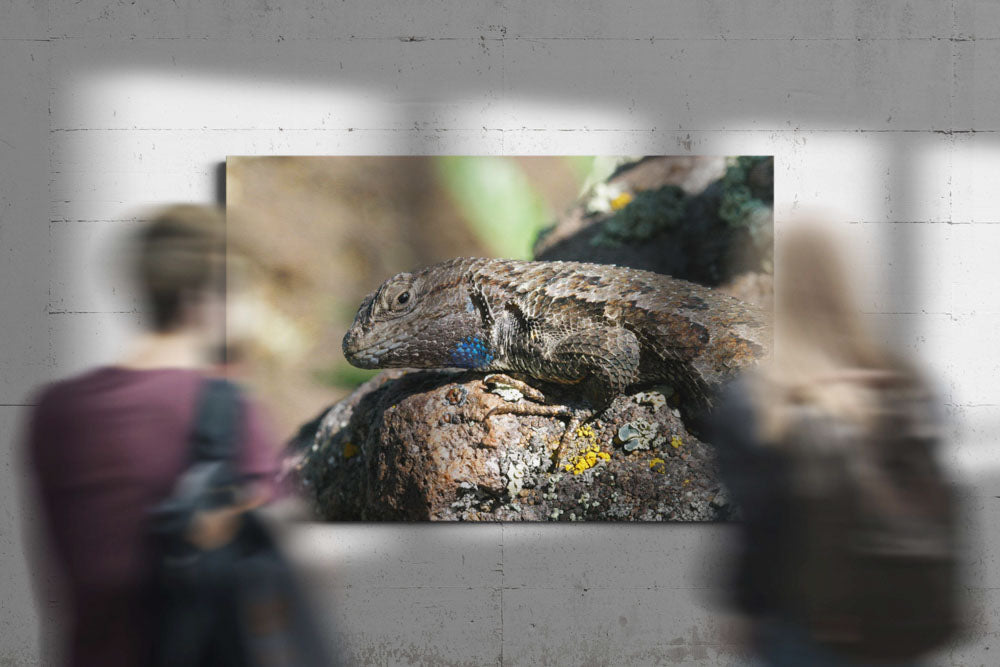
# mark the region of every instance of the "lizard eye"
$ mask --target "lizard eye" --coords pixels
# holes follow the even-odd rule
[[[411,311],[416,301],[415,297],[418,293],[415,289],[413,277],[409,274],[399,274],[385,283],[376,295],[376,306],[373,316],[391,319]]]

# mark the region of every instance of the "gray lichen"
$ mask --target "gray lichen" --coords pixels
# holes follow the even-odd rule
[[[660,425],[641,419],[626,423],[618,429],[615,439],[622,446],[625,451],[630,452],[638,450],[645,450],[653,448],[664,439],[656,437]]]
[[[522,488],[535,488],[544,477],[550,462],[547,453],[547,447],[544,435],[538,432],[533,432],[527,447],[516,447],[510,448],[500,456],[500,469],[506,482],[506,489],[510,499],[517,498]]]
[[[509,402],[516,402],[520,400],[524,397],[522,392],[518,388],[502,383],[497,383],[491,388],[490,392],[499,396]]]
[[[672,390],[666,387],[663,392],[659,391],[639,392],[632,397],[634,402],[639,405],[648,405],[657,410],[666,405],[667,396],[672,395]]]

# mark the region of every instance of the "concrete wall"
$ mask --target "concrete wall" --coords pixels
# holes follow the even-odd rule
[[[0,664],[37,664],[53,645],[39,634],[38,619],[58,616],[60,600],[45,594],[35,610],[22,548],[21,474],[10,453],[37,384],[113,357],[142,314],[126,289],[92,277],[117,235],[136,224],[140,207],[164,202],[214,199],[214,166],[228,154],[526,154],[605,153],[775,154],[777,225],[801,207],[820,205],[839,211],[863,261],[879,278],[865,285],[866,308],[903,349],[922,354],[937,376],[954,423],[948,458],[970,476],[973,500],[969,523],[982,547],[972,560],[971,594],[983,604],[971,642],[941,654],[942,665],[994,664],[998,629],[1000,457],[993,442],[1000,422],[995,376],[1000,368],[997,251],[1000,247],[1000,211],[995,196],[1000,166],[1000,7],[984,0],[782,1],[485,2],[261,2],[4,0],[0,9],[0,442],[4,443],[0,512]],[[294,551],[309,570],[347,655],[360,664],[728,664],[724,622],[711,607],[712,557],[723,545],[725,525],[508,525],[504,526],[352,525],[293,529]]]

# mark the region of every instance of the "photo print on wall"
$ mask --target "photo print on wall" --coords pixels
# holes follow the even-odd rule
[[[456,521],[725,521],[737,511],[719,482],[713,450],[700,423],[722,384],[769,355],[772,343],[773,158],[764,156],[542,157],[253,157],[228,157],[226,183],[230,261],[229,348],[245,363],[247,381],[275,410],[275,422],[291,436],[285,464],[291,481],[323,520]]]

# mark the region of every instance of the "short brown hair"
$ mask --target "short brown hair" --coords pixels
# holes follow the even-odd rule
[[[205,292],[223,283],[225,260],[225,217],[223,211],[215,206],[183,204],[171,206],[158,212],[150,223],[138,234],[136,253],[136,278],[152,310],[154,329],[162,332],[180,325],[181,309],[186,297]]]

